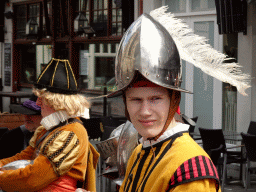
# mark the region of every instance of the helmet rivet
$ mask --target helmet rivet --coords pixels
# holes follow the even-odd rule
[[[148,74],[150,73],[146,72],[146,76],[150,75]]]
[[[166,77],[167,82],[169,79],[169,77]]]
[[[128,80],[131,78],[127,77],[125,78]]]
[[[155,76],[158,78],[161,76],[158,74]]]

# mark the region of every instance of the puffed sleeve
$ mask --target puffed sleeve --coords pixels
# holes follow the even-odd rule
[[[76,161],[79,155],[80,142],[77,136],[74,132],[70,131],[61,130],[55,132],[47,137],[43,142],[41,146],[39,156],[35,159],[33,164],[21,169],[4,171],[4,173],[0,175],[0,187],[5,191],[16,191],[23,192],[36,191],[45,187],[55,180],[60,176],[68,172],[72,167]]]

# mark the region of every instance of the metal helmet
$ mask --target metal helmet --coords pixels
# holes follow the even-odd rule
[[[138,133],[136,129],[135,129],[130,121],[125,121],[127,122],[119,126],[111,133],[110,138],[106,140],[96,144],[96,146],[100,154],[104,160],[106,165],[110,167],[102,173],[102,175],[113,180],[116,184],[121,185],[125,175],[126,165],[127,167],[128,160],[132,152],[137,145],[138,143]]]
[[[123,127],[118,143],[117,158],[117,163],[119,175],[119,178],[114,180],[116,184],[121,185],[124,179],[127,165],[129,159],[133,151],[138,144],[138,140],[139,136],[137,131],[134,127],[132,123],[129,121],[127,121]]]
[[[147,14],[142,14],[137,20],[133,22],[124,35],[121,41],[115,62],[115,72],[117,91],[109,96],[110,97],[125,89],[132,81],[137,71],[150,81],[166,88],[184,92],[190,92],[180,88],[181,82],[181,76],[182,72],[181,67],[181,61],[178,50],[174,41],[167,30],[157,21]]]

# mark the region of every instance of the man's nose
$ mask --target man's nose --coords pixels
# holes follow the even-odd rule
[[[143,101],[141,107],[140,112],[141,110],[141,115],[150,115],[151,113],[151,105],[149,101]]]

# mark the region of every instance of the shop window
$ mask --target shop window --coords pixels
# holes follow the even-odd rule
[[[36,77],[37,79],[39,75],[40,75],[42,71],[49,62],[50,61],[52,57],[51,58],[52,54],[52,46],[50,45],[36,45]]]
[[[36,46],[34,45],[21,45],[19,46],[21,58],[20,56],[21,62],[21,83],[25,83],[32,84],[36,79]]]
[[[214,10],[215,8],[215,0],[192,0],[191,3],[191,10],[194,11],[205,11]]]
[[[116,0],[78,0],[78,2],[76,8],[76,14],[75,19],[79,12],[79,11],[83,12],[89,22],[89,24],[93,29],[96,33],[95,34],[96,37],[111,36],[120,36],[124,33],[122,22],[122,9],[118,4]]]
[[[95,86],[102,86],[114,77],[115,75],[114,73],[115,57],[96,57],[95,60]]]
[[[20,45],[19,48],[21,55],[20,62],[21,60],[21,83],[24,83],[31,84],[35,82],[41,72],[48,63],[50,61],[52,53],[52,46],[50,45]]]
[[[164,5],[168,5],[169,8],[168,11],[174,13],[182,13],[195,12],[210,11],[215,10],[215,0],[163,0]]]
[[[79,53],[79,85],[81,89],[102,89],[105,83],[106,83],[109,89],[110,86],[112,91],[115,86],[115,82],[114,77],[116,51],[118,47],[119,43],[104,43],[106,44],[100,43],[102,44],[78,44],[77,48]]]
[[[26,24],[29,20],[33,18],[38,24],[39,30],[40,28],[38,36],[42,38],[47,36],[46,30],[47,22],[49,26],[50,29],[51,25],[52,24],[50,24],[52,16],[51,5],[51,1],[47,0],[47,12],[48,18],[46,23],[46,19],[45,14],[46,13],[44,9],[43,3],[36,3],[30,4],[16,5],[14,6],[15,12],[15,17],[16,23],[15,21],[16,29],[16,39],[23,39],[27,38],[26,33]],[[52,29],[48,30],[51,31],[51,30]]]
[[[173,13],[185,13],[186,11],[186,0],[165,0],[165,5],[168,5],[169,9],[167,10]]]
[[[27,6],[25,5],[21,5],[16,7],[16,14],[17,12],[16,17],[17,15],[16,22],[17,20],[16,25],[17,33],[16,31],[17,37],[15,38],[20,39],[25,38],[26,36],[25,31],[26,31],[27,13],[26,14]]]

